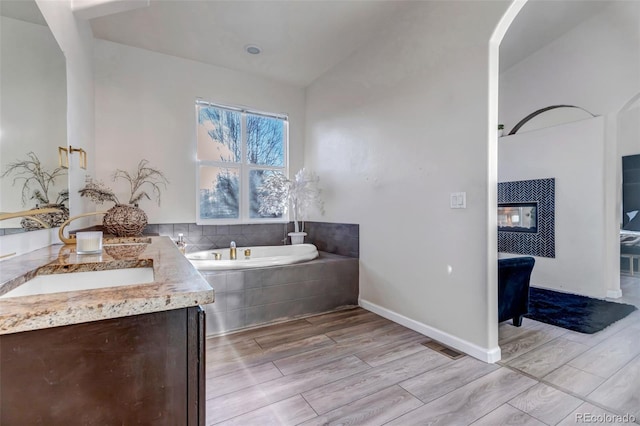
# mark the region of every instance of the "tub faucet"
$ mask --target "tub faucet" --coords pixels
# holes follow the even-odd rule
[[[232,260],[236,260],[237,258],[236,245],[235,241],[231,241],[230,246],[230,259]]]

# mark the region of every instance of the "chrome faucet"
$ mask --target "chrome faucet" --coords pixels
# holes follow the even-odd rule
[[[230,259],[232,260],[236,260],[237,258],[236,245],[235,241],[231,241],[230,244]]]

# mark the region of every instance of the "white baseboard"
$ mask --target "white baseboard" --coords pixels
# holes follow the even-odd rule
[[[618,290],[608,290],[606,294],[606,297],[609,298],[620,298],[622,297],[622,293],[621,289],[616,289]]]
[[[484,348],[440,330],[411,319],[388,309],[363,299],[359,298],[359,305],[363,308],[424,335],[430,338],[467,354],[482,361],[489,363],[495,363],[501,359],[501,351],[499,347],[491,348]]]

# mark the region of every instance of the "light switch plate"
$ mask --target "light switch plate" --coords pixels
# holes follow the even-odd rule
[[[462,209],[466,208],[466,192],[454,192],[450,194],[450,208],[455,209]]]

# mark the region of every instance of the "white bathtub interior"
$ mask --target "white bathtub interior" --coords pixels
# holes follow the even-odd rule
[[[200,251],[187,254],[186,256],[195,267],[199,270],[224,270],[258,268],[263,267],[283,265],[298,263],[316,259],[319,254],[315,245],[311,244],[300,244],[299,245],[236,247],[237,259],[231,261],[229,248],[222,248]],[[216,254],[222,255],[220,259],[216,261]],[[246,251],[249,255],[244,255]]]

